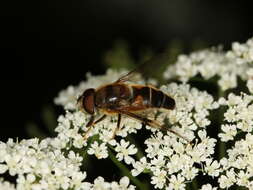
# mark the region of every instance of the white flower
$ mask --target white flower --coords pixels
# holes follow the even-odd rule
[[[184,176],[183,178],[181,175],[174,176],[176,175],[172,175],[169,180],[169,186],[165,189],[168,190],[184,190],[186,185],[185,185],[184,181],[185,182]]]
[[[232,45],[232,49],[230,52],[229,50],[226,56],[228,57],[228,58],[236,60],[236,62],[238,65],[248,63],[253,62],[253,38],[250,38],[245,44],[241,44],[237,42],[234,42]]]
[[[237,182],[239,186],[249,187],[250,183],[250,182],[252,180],[248,179],[252,177],[252,174],[248,172],[246,174],[245,172],[241,170],[237,175]]]
[[[82,187],[85,179],[87,176],[86,172],[81,172],[81,171],[79,172],[75,172],[72,176],[71,186],[76,188],[77,189]]]
[[[247,82],[247,86],[251,94],[252,93],[253,95],[253,77],[251,80],[250,78]]]
[[[54,99],[55,104],[60,105],[64,105],[64,109],[71,110],[72,110],[76,109],[76,105],[75,103],[77,98],[76,94],[76,90],[74,86],[70,85],[72,86],[70,86],[65,90],[60,92],[58,96],[60,97]]]
[[[212,187],[212,185],[210,184],[204,184],[206,185],[202,185],[201,190],[217,190],[217,187]]]
[[[116,135],[119,136],[126,137],[128,134],[133,133],[137,133],[137,130],[141,129],[142,125],[140,122],[136,121],[133,119],[125,117],[122,117],[121,122],[121,126],[120,130],[117,130]]]
[[[133,155],[137,153],[137,148],[132,144],[129,146],[130,143],[125,141],[125,140],[122,139],[120,142],[120,144],[118,143],[115,149],[116,152],[118,152],[116,156],[116,158],[120,161],[122,161],[124,158],[125,163],[130,164],[134,162],[134,159],[130,156],[128,155]]]
[[[165,186],[163,185],[165,185],[167,172],[163,170],[158,170],[158,169],[153,172],[154,176],[151,177],[151,184],[152,184],[156,185],[153,187],[161,189]]]
[[[179,123],[180,127],[176,131],[186,138],[192,140],[194,136],[191,130],[196,130],[197,126],[202,127],[207,127],[210,123],[209,119],[207,118],[209,114],[209,110],[216,109],[219,105],[213,100],[212,96],[205,92],[200,91],[195,88],[190,89],[190,85],[178,85],[173,83],[168,85],[160,87],[163,91],[171,95],[176,101],[176,107],[171,114],[166,115],[171,123]],[[193,112],[195,113],[193,116]]]
[[[241,79],[246,80],[247,78],[246,72],[248,69],[248,65],[244,64],[237,65],[239,59],[242,62],[252,62],[253,47],[247,45],[243,54],[235,55],[233,51],[227,53],[222,51],[218,49],[208,49],[194,52],[189,55],[183,55],[179,56],[177,61],[174,65],[169,65],[167,69],[164,73],[164,77],[167,79],[179,78],[183,82],[187,82],[191,78],[199,74],[205,79],[209,79],[215,75],[219,76],[218,83],[222,90],[226,90],[237,86],[237,76],[241,77]]]
[[[4,150],[0,151],[6,153],[2,161],[8,167],[8,171],[10,175],[17,175],[17,189],[27,188],[30,189],[56,189],[63,188],[61,189],[74,188],[79,186],[86,177],[86,173],[80,171],[80,166],[82,161],[82,157],[70,150],[67,156],[62,151],[50,145],[50,139],[39,142],[38,139],[30,139],[28,140],[23,140],[20,142],[15,143],[11,140],[6,143],[5,146],[1,146]]]
[[[199,132],[198,130],[198,135],[201,140],[201,142],[197,144],[193,147],[189,147],[187,150],[187,153],[191,156],[191,160],[194,162],[198,162],[200,163],[206,161],[207,158],[214,153],[214,148],[216,140],[217,139],[209,138],[207,135],[206,131],[204,130],[200,130]]]
[[[165,160],[164,156],[160,155],[157,155],[159,156],[153,158],[150,162],[151,167],[150,165],[150,167],[151,171],[156,172],[156,170],[162,169],[165,165]]]
[[[87,152],[89,152],[87,153],[91,155],[93,154],[99,159],[106,158],[108,157],[108,153],[107,148],[105,143],[101,143],[99,146],[96,140],[92,145],[91,143],[91,146]]]
[[[132,185],[128,185],[130,184],[129,178],[125,176],[126,177],[122,177],[119,182],[119,184],[116,182],[112,182],[111,185],[111,189],[114,190],[134,190],[135,188],[136,187]]]
[[[233,170],[230,170],[226,172],[226,175],[221,175],[221,176],[218,181],[220,185],[221,188],[228,188],[233,185],[236,181],[235,176],[235,174]]]
[[[4,178],[0,178],[0,189],[3,190],[15,190],[15,188],[14,184],[9,183],[11,182],[5,181],[2,179]]]
[[[178,67],[177,74],[181,76],[182,81],[186,81],[188,77],[189,78],[193,76],[196,75],[197,71],[197,67],[196,66],[192,64],[190,60],[187,60],[187,57],[182,55],[178,57],[179,62],[184,63],[179,66],[181,67]]]
[[[249,68],[247,71],[247,76],[250,77],[248,78],[253,77],[253,68]]]
[[[215,159],[214,161],[211,159],[207,159],[206,162],[206,164],[204,168],[205,172],[209,173],[207,174],[213,177],[217,177],[219,174],[221,170],[220,169],[220,165]]]
[[[220,80],[218,82],[219,85],[223,91],[227,90],[228,89],[235,88],[237,85],[237,79],[235,74],[226,73],[222,75]]]
[[[183,169],[184,166],[188,167],[186,166],[188,165],[183,165],[184,161],[187,161],[183,159],[186,158],[182,156],[181,158],[180,155],[176,154],[173,155],[170,158],[170,162],[167,163],[166,166],[168,169],[168,173],[172,174],[177,172],[182,169]]]
[[[138,175],[146,168],[147,168],[147,162],[146,157],[143,157],[139,160],[141,161],[133,162],[132,164],[134,168],[131,172],[133,176],[137,176]]]
[[[226,120],[229,122],[233,122],[236,121],[236,110],[232,107],[230,107],[225,113],[224,115]]]
[[[250,93],[253,94],[253,68],[250,68],[247,72],[247,76],[248,78],[246,86],[247,86]]]
[[[244,102],[243,101],[241,97],[239,96],[234,95],[236,94],[230,93],[228,96],[227,104],[230,106],[235,106],[240,104]]]
[[[58,118],[58,125],[56,129],[55,129],[58,134],[58,136],[52,140],[52,143],[58,148],[67,148],[65,147],[69,145],[72,144],[77,148],[81,148],[87,145],[85,140],[84,139],[83,134],[86,133],[82,131],[87,130],[85,127],[88,122],[88,116],[82,113],[83,112],[78,112],[70,113],[72,112],[67,112],[63,117],[63,115]]]
[[[149,138],[145,141],[145,145],[146,143],[147,147],[145,150],[146,154],[147,152],[147,157],[150,158],[152,158],[157,155],[160,151],[161,150],[160,147],[162,141],[161,140],[161,136],[158,135],[157,137],[153,137]]]
[[[244,132],[251,132],[253,128],[252,123],[253,125],[253,116],[252,118],[253,112],[253,104],[252,99],[253,101],[253,96],[247,95],[242,93],[240,96],[230,93],[227,100],[225,99],[220,99],[219,102],[220,102],[222,106],[227,106],[227,109],[224,114],[225,120],[229,122],[228,124],[225,124],[221,126],[223,133],[220,133],[219,136],[223,142],[224,141],[233,140],[236,135],[237,135],[237,131],[238,129]]]
[[[130,185],[130,182],[128,178],[128,177],[125,176],[121,178],[119,182],[114,181],[112,182],[106,182],[103,177],[99,176],[94,180],[93,184],[91,183],[86,183],[88,182],[83,183],[80,189],[83,190],[134,190],[136,186]]]
[[[109,190],[110,188],[110,183],[106,182],[105,182],[103,177],[99,177],[94,180],[94,184],[92,189],[95,190]]]
[[[227,171],[225,175],[221,175],[219,178],[220,187],[224,187],[225,188],[237,183],[238,185],[246,187],[250,189],[252,185],[250,177],[252,176],[253,170],[253,153],[252,155],[253,147],[253,135],[249,134],[247,134],[244,139],[235,142],[235,146],[230,149],[227,150],[228,154],[228,158],[223,158],[220,163],[223,168],[224,171],[228,169],[228,168],[232,168],[228,171]]]
[[[1,174],[5,173],[8,169],[8,166],[4,164],[0,164],[0,174]]]
[[[182,173],[182,177],[183,176],[188,180],[192,180],[198,175],[199,171],[200,170],[195,167],[185,167],[182,172],[181,175]]]
[[[221,129],[223,132],[224,133],[219,133],[218,135],[221,139],[221,141],[228,142],[226,141],[233,140],[235,136],[237,133],[236,127],[235,125],[231,125],[225,124],[226,125],[221,125]]]

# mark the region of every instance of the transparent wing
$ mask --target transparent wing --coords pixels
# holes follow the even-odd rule
[[[159,56],[155,56],[140,64],[134,69],[121,77],[116,81],[114,82],[117,83],[129,81],[134,81],[139,78],[138,75],[140,75],[145,79],[151,78],[162,79],[163,71],[165,70],[169,63],[169,56],[167,53],[165,53],[161,54],[157,55]]]

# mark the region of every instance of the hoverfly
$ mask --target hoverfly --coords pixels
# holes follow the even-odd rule
[[[120,129],[121,117],[122,115],[136,120],[140,122],[145,125],[149,125],[151,127],[158,128],[167,131],[169,131],[184,139],[189,142],[189,141],[174,131],[170,129],[165,126],[160,124],[156,121],[148,118],[139,114],[139,113],[147,110],[148,109],[158,109],[162,108],[168,110],[173,110],[176,105],[175,100],[169,95],[151,85],[147,85],[133,84],[126,83],[134,74],[138,73],[141,67],[137,67],[137,69],[131,71],[114,82],[101,86],[96,89],[92,88],[87,89],[78,97],[77,102],[80,109],[86,112],[92,116],[86,126],[88,129],[85,135],[86,136],[90,129],[96,124],[100,122],[105,119],[109,115],[118,115],[117,123],[117,127],[116,127],[112,138],[114,138],[117,129]],[[104,113],[100,118],[95,121],[95,116],[98,111]],[[146,65],[145,63],[140,66]]]

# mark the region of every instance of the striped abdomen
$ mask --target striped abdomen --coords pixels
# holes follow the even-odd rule
[[[175,100],[166,94],[159,90],[149,86],[133,85],[132,86],[132,105],[136,105],[137,108],[139,104],[140,108],[141,106],[141,105],[146,108],[161,108],[168,109],[170,110],[175,108]]]

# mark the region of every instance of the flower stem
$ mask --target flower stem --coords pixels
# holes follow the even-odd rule
[[[218,148],[218,156],[219,160],[223,157],[225,156],[226,152],[226,144],[223,142],[219,141]],[[221,127],[223,119],[224,113],[225,111],[223,107],[220,107],[218,111],[219,112],[218,119],[219,128],[218,133],[222,132],[221,129]],[[218,98],[224,97],[225,96],[225,92],[219,87],[218,96]]]
[[[192,188],[192,190],[198,190],[198,184],[196,179],[197,178],[193,179],[192,184],[191,182]]]
[[[128,177],[132,182],[134,184],[139,188],[137,189],[144,190],[148,189],[147,185],[142,183],[142,182],[135,177],[133,177],[131,173],[127,167],[123,164],[117,160],[117,159],[111,150],[108,149],[109,155],[110,158],[117,167],[121,170],[122,174]]]
[[[219,160],[225,156],[226,152],[226,144],[224,142],[220,142],[219,145]]]

